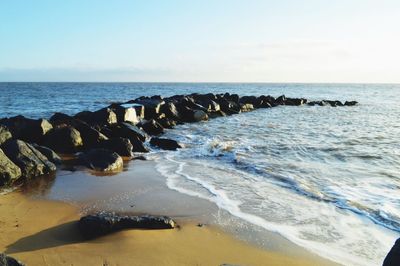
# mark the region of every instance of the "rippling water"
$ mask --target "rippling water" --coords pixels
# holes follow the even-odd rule
[[[168,186],[181,192],[210,200],[230,213],[259,227],[277,232],[292,241],[324,256],[347,265],[379,265],[395,239],[400,233],[400,146],[399,142],[400,130],[400,85],[306,84],[202,84],[76,83],[0,83],[0,109],[4,116],[22,114],[32,117],[50,116],[54,111],[73,113],[86,109],[94,110],[114,101],[125,101],[139,96],[160,94],[165,96],[195,92],[228,92],[251,95],[270,94],[274,96],[304,97],[310,99],[357,100],[361,104],[354,107],[279,107],[215,119],[205,123],[185,124],[167,132],[166,137],[176,138],[187,147],[177,152],[168,152],[157,160],[158,170],[167,177]]]

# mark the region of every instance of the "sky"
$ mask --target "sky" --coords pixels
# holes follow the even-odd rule
[[[400,83],[400,1],[394,0],[214,0],[188,1],[168,0],[162,1],[104,0],[0,0],[0,81],[88,81],[159,82],[344,82],[367,83]]]

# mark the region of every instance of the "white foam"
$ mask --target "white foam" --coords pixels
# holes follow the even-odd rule
[[[168,154],[162,159],[169,161],[163,164],[161,159],[157,164],[157,170],[162,174],[167,177],[167,183],[168,187],[182,193],[212,201],[220,208],[241,219],[264,229],[278,233],[289,240],[321,256],[346,265],[372,265],[381,264],[382,254],[361,254],[364,252],[362,247],[355,247],[361,243],[367,229],[373,240],[378,242],[372,244],[379,246],[381,250],[388,250],[396,237],[394,233],[376,226],[366,219],[363,219],[348,211],[342,211],[338,212],[335,207],[329,206],[321,206],[325,203],[318,203],[318,206],[310,206],[310,208],[319,208],[323,207],[326,209],[320,209],[320,213],[323,217],[321,220],[299,226],[301,220],[313,219],[312,214],[308,219],[306,213],[301,217],[293,217],[299,219],[291,223],[290,221],[279,223],[269,221],[264,217],[244,211],[241,206],[244,202],[238,197],[233,200],[227,191],[221,188],[217,188],[212,182],[207,181],[199,176],[189,175],[185,170],[186,162],[175,160],[172,155]],[[343,231],[344,236],[339,236],[331,235],[332,239],[338,238],[335,242],[325,241],[304,237],[303,234],[330,235],[326,232],[319,232],[319,230],[328,230],[330,226],[319,227],[318,222],[323,222],[335,226],[332,230],[334,232],[338,229]],[[183,186],[181,179],[188,180],[202,188],[200,189],[189,189]],[[306,211],[308,202],[304,204],[304,211]],[[201,193],[201,189],[206,189],[207,193]],[[373,252],[373,250],[365,248],[366,252]],[[366,238],[364,245],[369,245]],[[280,211],[285,212],[284,207]],[[213,168],[208,170],[212,172]],[[171,166],[175,164],[175,168]]]

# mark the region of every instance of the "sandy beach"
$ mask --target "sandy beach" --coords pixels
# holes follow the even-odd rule
[[[270,252],[248,244],[233,237],[212,226],[199,227],[195,224],[186,222],[180,225],[180,229],[168,230],[129,230],[120,232],[91,241],[86,241],[82,239],[78,231],[76,222],[79,218],[79,212],[76,207],[62,202],[31,199],[18,192],[14,192],[0,196],[0,212],[4,214],[1,219],[0,236],[0,249],[29,265],[219,265],[223,264],[246,265],[314,265],[327,262],[311,260],[306,257],[294,257],[275,252]]]

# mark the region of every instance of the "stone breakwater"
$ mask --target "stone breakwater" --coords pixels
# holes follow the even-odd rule
[[[4,187],[24,182],[41,176],[54,174],[64,155],[73,155],[70,161],[74,164],[85,166],[96,171],[113,172],[121,170],[124,160],[134,159],[136,153],[146,153],[151,148],[171,150],[175,150],[183,147],[174,140],[159,137],[167,129],[172,128],[178,124],[205,121],[213,118],[232,115],[250,111],[261,108],[272,108],[278,106],[298,106],[302,105],[339,107],[344,106],[353,106],[358,103],[354,101],[343,102],[326,100],[309,102],[303,98],[288,98],[283,95],[276,98],[269,96],[240,96],[236,94],[208,94],[177,95],[166,98],[160,96],[142,97],[123,103],[114,103],[109,106],[93,112],[89,111],[82,111],[73,116],[57,112],[48,119],[31,119],[20,116],[0,119],[0,186]]]

